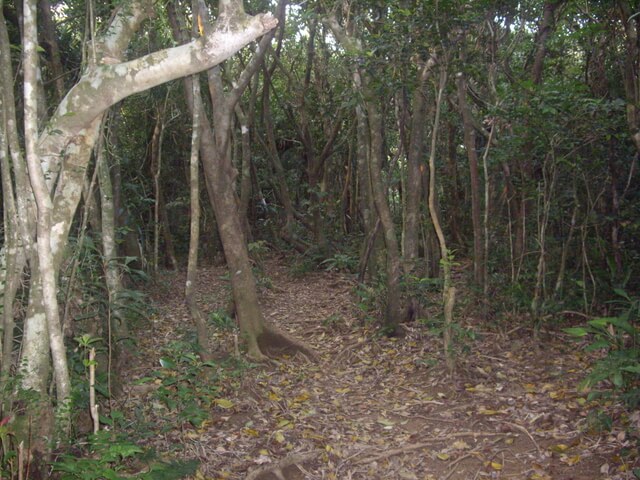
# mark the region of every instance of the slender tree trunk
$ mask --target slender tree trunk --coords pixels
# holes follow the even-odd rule
[[[489,253],[489,237],[490,199],[490,193],[491,189],[488,164],[488,156],[495,131],[495,127],[491,129],[491,130],[482,160],[484,181],[484,204],[483,227],[483,256],[485,263],[483,270],[483,279],[482,283],[483,287],[484,307],[486,311],[489,301],[488,295],[489,291],[488,273]]]
[[[400,284],[401,270],[399,248],[392,216],[388,201],[388,195],[382,175],[382,160],[384,153],[382,138],[382,130],[383,126],[382,115],[371,92],[365,84],[363,87],[371,140],[369,163],[369,169],[374,205],[381,222],[386,252],[386,278],[387,300],[384,327],[389,334],[397,334],[402,315]]]
[[[480,186],[475,131],[468,104],[466,100],[467,90],[465,75],[461,72],[457,74],[456,84],[457,82],[459,108],[463,119],[464,142],[468,157],[469,163],[471,194],[473,237],[473,252],[474,280],[477,285],[482,286],[484,281],[484,271],[485,267],[483,251],[483,239],[481,223],[481,207]]]
[[[619,13],[619,17],[625,32],[625,42],[626,46],[624,62],[623,81],[627,103],[627,124],[633,141],[637,151],[640,155],[640,90],[638,86],[640,66],[640,47],[638,44],[638,32],[640,29],[640,20],[636,14],[637,10],[637,6],[632,7],[630,3],[626,0],[617,0],[617,8]]]
[[[125,301],[123,297],[122,273],[117,253],[115,221],[115,212],[113,200],[113,192],[109,162],[105,152],[105,135],[103,131],[96,147],[96,163],[98,182],[100,190],[101,221],[101,232],[105,278],[108,295],[108,315],[106,320],[108,351],[106,370],[108,377],[108,386],[110,395],[119,394],[121,390],[120,381],[121,366],[125,365],[126,358],[128,353],[123,344],[129,333],[123,302]]]
[[[205,317],[196,300],[195,293],[195,287],[197,280],[197,274],[200,226],[200,198],[198,153],[200,145],[200,133],[201,129],[200,120],[200,112],[199,105],[195,104],[192,115],[192,131],[190,161],[189,165],[190,179],[190,235],[187,274],[185,286],[185,301],[195,324],[199,349],[199,355],[204,362],[212,360],[212,356],[209,346],[209,334]],[[192,76],[193,98],[200,98],[200,85],[198,76]]]
[[[453,348],[453,311],[455,303],[456,288],[453,284],[451,272],[451,260],[443,230],[440,222],[435,200],[436,196],[436,175],[435,162],[438,132],[442,99],[447,80],[446,64],[441,66],[439,85],[436,100],[436,108],[429,160],[429,210],[440,248],[441,262],[443,273],[443,308],[445,324],[443,334],[444,353],[448,371],[451,376],[455,369],[455,358]]]
[[[4,244],[2,248],[0,271],[2,278],[0,289],[3,293],[2,332],[0,346],[0,389],[3,389],[5,382],[13,364],[14,338],[14,304],[16,293],[21,283],[26,262],[25,247],[21,245],[21,237],[19,229],[18,212],[16,203],[11,171],[11,161],[9,155],[9,149],[7,117],[4,83],[0,82],[0,126],[0,164],[2,180],[4,227]],[[0,16],[0,23],[4,20]],[[1,49],[4,55],[5,49]]]
[[[175,271],[178,269],[178,262],[176,256],[173,237],[170,226],[166,203],[164,197],[163,189],[159,189],[159,215],[160,227],[162,234],[164,244],[163,252],[164,256],[163,260],[168,267]]]
[[[448,198],[448,204],[451,211],[448,222],[452,240],[455,244],[461,247],[465,242],[460,229],[460,214],[459,205],[463,203],[463,195],[461,194],[458,176],[457,153],[458,138],[457,131],[457,125],[449,121],[447,127],[447,176],[452,187],[451,192]]]
[[[540,250],[539,252],[536,279],[531,305],[531,309],[534,320],[538,321],[541,311],[541,307],[545,300],[545,281],[547,265],[547,230],[549,222],[550,214],[557,176],[557,169],[555,155],[552,145],[552,151],[548,154],[543,166],[543,183],[539,185],[538,226],[538,235],[537,241]]]
[[[543,11],[543,15],[536,34],[534,60],[531,71],[534,84],[540,84],[542,81],[544,60],[547,52],[547,42],[549,37],[553,31],[555,23],[555,15],[556,11],[566,0],[548,0],[544,2]]]
[[[526,253],[527,245],[527,217],[533,209],[531,199],[531,180],[536,159],[530,157],[532,140],[528,137],[524,142],[523,154],[515,164],[514,176],[519,177],[520,185],[511,197],[512,201],[513,229],[514,234],[513,251],[515,269],[514,282],[518,281]],[[555,17],[557,11],[566,0],[546,0],[543,7],[542,16],[539,20],[535,40],[535,47],[532,53],[533,59],[530,70],[531,80],[535,85],[540,85],[543,80],[544,62],[547,52],[547,44],[555,26]]]
[[[419,68],[417,85],[413,95],[413,113],[411,121],[411,128],[407,158],[406,205],[406,213],[404,225],[403,246],[403,253],[406,273],[410,273],[415,270],[419,250],[420,212],[420,206],[422,183],[422,178],[424,171],[424,166],[421,161],[424,150],[424,141],[427,107],[425,87],[436,60],[433,56],[427,61],[422,63]]]
[[[565,274],[568,255],[576,227],[577,214],[579,209],[579,203],[577,195],[577,187],[575,178],[574,176],[573,185],[573,200],[574,202],[570,221],[569,230],[565,241],[562,247],[562,251],[556,280],[554,290],[554,296],[558,301],[561,297]]]
[[[153,179],[154,191],[154,195],[155,199],[153,213],[153,271],[157,275],[159,267],[159,255],[160,231],[161,227],[160,218],[160,201],[161,189],[160,184],[162,143],[164,128],[164,107],[162,111],[158,109],[155,111],[157,116],[151,140],[151,151],[150,172]]]
[[[383,325],[388,334],[397,334],[402,315],[400,292],[400,279],[401,271],[399,247],[385,185],[382,176],[382,163],[384,154],[382,114],[378,104],[379,100],[376,96],[370,84],[370,73],[365,70],[356,69],[353,73],[353,88],[362,94],[364,111],[368,127],[367,133],[369,142],[368,161],[369,180],[371,185],[372,200],[381,223],[386,253],[386,278],[387,300],[386,310]],[[337,40],[347,52],[356,55],[362,54],[362,46],[359,40],[346,31],[344,27],[339,24],[333,13],[322,20],[332,31]]]
[[[235,106],[235,115],[241,129],[241,169],[239,207],[238,208],[242,223],[245,227],[245,234],[249,240],[252,236],[248,215],[249,206],[251,199],[251,169],[252,165],[251,150],[251,130],[253,123],[256,96],[252,88],[249,110],[249,115],[246,115],[239,104]],[[258,75],[254,76],[257,80]]]
[[[357,105],[355,109],[357,125],[356,129],[357,143],[356,158],[357,174],[357,193],[359,210],[362,220],[365,239],[371,239],[363,243],[363,248],[360,255],[360,269],[362,280],[366,279],[366,272],[373,276],[377,270],[377,257],[376,251],[378,243],[378,218],[375,211],[369,171],[370,143],[370,134],[365,110],[362,105]],[[371,242],[371,247],[366,246]]]
[[[271,83],[268,69],[263,68],[264,74],[264,83],[262,99],[262,116],[266,140],[266,147],[273,170],[279,199],[283,206],[285,217],[285,222],[280,234],[289,242],[293,241],[294,213],[294,208],[286,181],[284,168],[277,150],[273,121],[271,110],[271,102],[270,97]]]

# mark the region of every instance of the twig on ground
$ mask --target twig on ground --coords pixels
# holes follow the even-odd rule
[[[422,442],[386,451],[382,453],[360,460],[353,464],[357,465],[369,463],[404,453],[432,446],[436,444],[441,443],[451,438],[471,436],[476,437],[501,437],[493,442],[496,443],[505,437],[511,437],[512,435],[507,433],[489,432],[455,432],[444,436],[435,438],[433,440],[426,442]]]
[[[517,429],[523,432],[529,437],[531,441],[534,445],[541,456],[544,454],[538,444],[528,430],[524,427],[520,425],[510,422],[506,421],[502,422]]]
[[[440,442],[439,440],[435,440],[427,442],[423,442],[405,446],[400,448],[389,450],[380,454],[365,458],[354,463],[354,465],[360,465],[365,464],[384,459],[397,455],[408,452],[425,448],[430,447]]]
[[[442,480],[448,480],[455,471],[455,469],[456,465],[469,458],[474,456],[477,452],[473,451],[458,458],[450,464],[449,470],[447,474],[444,476]]]
[[[356,342],[346,347],[339,353],[330,361],[328,366],[331,367],[337,363],[343,355],[349,352],[353,349],[361,344],[360,342]]]
[[[455,470],[455,466],[463,461],[468,458],[476,456],[480,452],[476,449],[467,454],[460,457],[451,463],[447,475],[441,480],[448,480],[453,474]],[[502,440],[499,438],[491,442],[487,445],[484,445],[483,448],[492,447]],[[478,460],[482,461],[478,457]]]

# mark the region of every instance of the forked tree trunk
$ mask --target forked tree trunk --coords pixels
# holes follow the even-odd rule
[[[71,386],[66,353],[62,332],[57,297],[57,268],[51,246],[51,236],[53,212],[53,204],[45,178],[45,174],[40,163],[38,145],[38,107],[37,98],[38,68],[36,2],[24,0],[23,28],[24,96],[25,151],[30,183],[37,207],[36,233],[37,237],[37,265],[31,264],[32,270],[38,271],[43,302],[43,311],[46,321],[46,328],[53,365],[57,402],[57,412],[64,432],[68,431],[70,414]]]
[[[229,271],[235,310],[243,337],[246,343],[249,357],[260,360],[271,355],[277,355],[283,351],[300,351],[315,358],[314,352],[307,346],[285,334],[265,320],[260,309],[257,291],[244,233],[240,219],[235,183],[237,172],[232,163],[230,143],[230,131],[233,111],[242,93],[261,64],[267,44],[272,39],[270,34],[261,41],[257,51],[228,94],[224,94],[218,69],[212,69],[208,73],[213,116],[213,132],[204,114],[200,134],[201,138],[200,149],[209,196],[216,218],[218,229]],[[239,3],[234,1],[228,3],[220,2],[220,17],[243,21],[236,16],[244,14]],[[190,108],[199,108],[203,113],[202,97],[194,97],[189,79],[185,79],[185,91]],[[181,30],[175,12],[172,8],[171,19],[175,37],[180,40]],[[199,13],[206,21],[206,12],[201,5]],[[284,6],[284,1],[279,6],[279,12],[283,12]]]
[[[60,408],[69,397],[62,332],[56,322],[56,297],[55,285],[67,242],[70,227],[80,199],[87,167],[98,133],[104,111],[123,98],[168,81],[210,68],[228,58],[251,41],[274,28],[277,22],[270,14],[253,16],[232,30],[221,22],[207,35],[185,45],[156,52],[128,62],[118,63],[131,38],[143,20],[152,13],[151,1],[134,0],[118,8],[103,36],[95,41],[98,64],[91,64],[75,86],[66,95],[40,135],[33,129],[36,122],[35,104],[27,109],[28,126],[26,140],[30,174],[38,204],[38,258],[32,255],[29,300],[25,318],[21,355],[22,387],[31,388],[45,400],[42,412],[28,412],[23,423],[22,438],[29,436],[41,442],[32,449],[46,451],[45,438],[51,438],[53,419],[43,410],[49,410],[48,386],[51,367],[50,351],[55,361],[56,387]],[[32,98],[36,87],[35,17],[31,12],[34,6],[31,1],[26,15],[26,41],[25,84],[30,86],[24,98]],[[11,87],[13,76],[2,74],[3,90]],[[30,231],[25,234],[26,239],[35,232]],[[15,122],[15,114],[7,122]],[[20,167],[13,165],[15,173]]]

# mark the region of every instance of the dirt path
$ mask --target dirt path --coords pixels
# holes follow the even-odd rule
[[[586,435],[589,419],[584,397],[574,389],[586,366],[584,357],[566,338],[555,336],[533,343],[530,332],[520,329],[504,335],[476,325],[477,338],[466,342],[468,348],[455,379],[448,378],[440,361],[440,341],[424,326],[412,323],[403,339],[376,337],[372,326],[364,325],[354,304],[353,283],[348,276],[335,273],[313,273],[295,279],[281,263],[269,260],[265,268],[271,285],[261,290],[266,317],[312,345],[320,353],[321,362],[314,364],[301,357],[283,359],[279,364],[255,367],[245,371],[241,379],[226,378],[210,411],[210,419],[198,427],[176,420],[176,414],[158,403],[154,384],[135,385],[135,381],[158,369],[160,355],[167,344],[193,328],[181,299],[183,274],[166,274],[152,295],[157,311],[149,331],[139,342],[140,356],[130,381],[128,403],[122,407],[155,424],[156,432],[147,442],[162,450],[173,450],[175,455],[200,459],[200,479],[450,479],[512,478],[517,479],[634,479],[630,471],[639,461],[632,442],[622,431]],[[200,276],[199,301],[207,313],[224,306],[228,291],[221,268],[205,269]],[[234,353],[233,333],[217,332],[213,340],[218,353]]]

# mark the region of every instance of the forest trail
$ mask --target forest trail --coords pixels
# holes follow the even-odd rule
[[[183,302],[184,273],[163,273],[151,295],[156,312],[140,336],[123,410],[136,412],[137,421],[145,421],[155,429],[147,444],[183,459],[199,459],[198,479],[294,480],[299,479],[445,479],[460,480],[489,478],[532,479],[632,479],[631,467],[638,462],[637,454],[619,456],[628,442],[622,432],[586,434],[588,418],[584,397],[575,387],[586,369],[586,357],[561,334],[534,341],[524,328],[501,334],[495,326],[472,325],[478,338],[465,340],[468,351],[460,356],[460,367],[454,379],[448,378],[440,358],[441,342],[427,327],[416,322],[406,326],[406,337],[395,339],[376,336],[374,327],[364,322],[356,304],[352,276],[331,272],[312,272],[296,278],[282,261],[271,259],[265,263],[261,294],[264,316],[312,346],[320,355],[316,364],[301,356],[281,359],[280,363],[247,368],[240,377],[226,376],[216,393],[217,399],[207,408],[208,420],[196,427],[183,419],[179,406],[172,410],[158,399],[160,380],[140,384],[139,379],[157,372],[170,344],[194,330]],[[199,274],[198,301],[207,313],[224,307],[229,292],[223,267],[206,267]],[[235,352],[233,329],[213,333],[214,353],[222,358]]]

